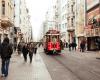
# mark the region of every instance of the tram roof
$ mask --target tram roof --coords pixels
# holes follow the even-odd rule
[[[48,35],[61,35],[59,34],[45,34]]]
[[[50,30],[45,34],[59,34],[60,32],[61,31],[54,30]]]

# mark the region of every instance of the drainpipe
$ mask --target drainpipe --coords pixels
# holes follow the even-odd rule
[[[1,33],[0,42],[1,44],[2,35]],[[0,21],[0,28],[1,26],[1,19]]]

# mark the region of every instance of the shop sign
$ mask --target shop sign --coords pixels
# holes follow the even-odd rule
[[[87,28],[85,31],[85,33],[86,37],[90,37],[90,32]]]
[[[86,30],[85,31],[85,36],[88,37],[96,36],[100,36],[100,28],[94,28],[96,29]]]
[[[100,28],[95,28],[95,36],[100,36]]]
[[[91,36],[94,36],[94,29],[91,29],[90,34],[91,32]]]

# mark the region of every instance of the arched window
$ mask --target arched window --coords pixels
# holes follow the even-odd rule
[[[2,1],[2,15],[5,15],[5,1]]]

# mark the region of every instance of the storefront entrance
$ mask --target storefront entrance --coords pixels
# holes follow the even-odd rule
[[[100,50],[100,37],[98,36],[96,37],[88,37],[87,40],[87,50],[92,51]]]

